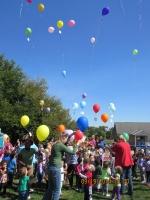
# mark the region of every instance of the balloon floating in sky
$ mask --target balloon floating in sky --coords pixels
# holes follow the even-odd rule
[[[29,37],[32,35],[32,29],[29,27],[28,26],[25,30],[25,34],[28,38]]]
[[[82,131],[83,131],[83,132],[87,130],[89,126],[88,121],[89,120],[85,117],[79,117],[76,123],[78,128]]]
[[[106,7],[102,9],[102,16],[108,15],[110,11],[110,8],[108,7]]]
[[[38,3],[38,10],[39,12],[43,12],[45,9],[45,8],[44,4],[40,3],[39,5]]]
[[[109,102],[109,107],[112,112],[115,112],[116,110],[115,104],[111,102],[110,104]]]
[[[27,3],[32,3],[32,0],[27,0]]]
[[[70,27],[74,27],[76,24],[75,20],[69,20],[68,23],[69,28]]]
[[[63,25],[64,27],[64,22],[62,20],[58,20],[57,23],[57,25],[58,29],[62,29]]]
[[[95,37],[91,37],[90,40],[91,44],[94,44],[96,41]]]
[[[84,111],[82,111],[81,110],[80,115],[83,115],[81,116],[85,115]]]
[[[73,110],[77,110],[79,108],[79,104],[75,102],[74,104],[73,102],[73,108],[72,106]]]
[[[84,94],[83,92],[82,97],[84,100],[87,96],[87,94],[85,93]]]
[[[28,125],[30,120],[28,116],[26,115],[25,115],[21,117],[20,121],[22,126],[24,127]]]
[[[86,101],[81,101],[80,106],[82,109],[86,107],[87,104]]]
[[[53,27],[49,27],[48,30],[49,33],[53,33],[55,30],[55,28]]]
[[[63,70],[62,72],[62,76],[65,78],[67,74],[66,70]]]
[[[140,54],[139,53],[138,49],[134,49],[132,52],[132,54],[136,56],[136,55]]]
[[[93,106],[93,110],[96,114],[97,113],[100,111],[100,105],[98,104],[94,104]]]
[[[101,115],[101,120],[105,123],[108,121],[109,117],[107,113],[105,113]]]

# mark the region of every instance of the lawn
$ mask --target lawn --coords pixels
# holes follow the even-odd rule
[[[134,182],[134,192],[133,199],[136,200],[149,200],[150,198],[150,188],[146,187],[148,186],[143,185],[137,181],[138,182]],[[76,192],[75,190],[63,189],[63,194],[61,200],[83,200],[83,193]],[[43,186],[40,188],[34,187],[35,191],[31,194],[32,200],[42,200],[43,194],[45,190],[44,186]],[[16,190],[17,189],[8,189],[7,192],[7,194],[5,198],[1,196],[0,195],[0,200],[17,200],[18,196]],[[96,193],[96,191],[93,195],[93,200],[104,199],[111,199],[102,196],[101,193]],[[125,195],[123,195],[121,200],[130,200],[129,196]]]

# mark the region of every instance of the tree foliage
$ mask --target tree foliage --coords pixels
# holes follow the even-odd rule
[[[46,81],[42,79],[38,80],[32,80],[28,79],[26,75],[23,73],[22,69],[15,64],[15,62],[7,60],[4,56],[0,56],[0,126],[3,132],[8,134],[14,140],[23,134],[25,131],[20,123],[20,119],[22,115],[28,115],[30,119],[30,123],[27,129],[31,130],[35,133],[37,127],[42,124],[45,124],[49,126],[51,130],[51,133],[56,133],[56,127],[60,124],[64,124],[68,128],[74,128],[75,124],[71,118],[69,114],[69,110],[64,109],[60,101],[56,97],[52,97],[47,94],[47,86]],[[50,113],[45,113],[45,109],[41,109],[40,104],[39,105],[40,100],[44,100],[45,103],[43,108],[50,107],[51,110]]]

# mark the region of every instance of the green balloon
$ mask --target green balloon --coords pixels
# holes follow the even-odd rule
[[[138,49],[134,49],[132,52],[133,55],[138,55],[139,53]]]
[[[127,132],[123,132],[123,134],[122,134],[125,140],[128,141],[129,141],[129,134]]]
[[[32,32],[32,29],[28,27],[25,29],[25,34],[27,37],[31,36]]]

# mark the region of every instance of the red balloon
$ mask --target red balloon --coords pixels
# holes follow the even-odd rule
[[[100,111],[100,105],[98,104],[94,104],[93,106],[93,110],[96,114],[97,113]]]
[[[84,135],[83,132],[82,132],[79,130],[78,129],[75,133],[75,140],[78,141],[82,139]]]
[[[28,3],[32,3],[32,0],[27,0]]]

